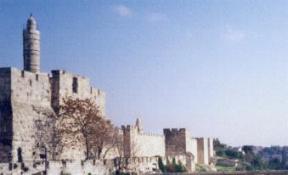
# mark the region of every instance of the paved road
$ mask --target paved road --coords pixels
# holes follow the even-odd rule
[[[258,171],[254,172],[215,172],[207,173],[209,172],[204,173],[206,172],[200,173],[165,173],[161,174],[163,173],[153,174],[154,175],[288,175],[288,171]],[[146,174],[149,175],[151,174]]]

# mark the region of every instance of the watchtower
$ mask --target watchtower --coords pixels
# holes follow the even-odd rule
[[[24,70],[36,73],[40,72],[40,33],[37,29],[37,23],[35,19],[31,14],[27,21],[26,27],[27,28],[23,29],[23,52],[24,66]]]

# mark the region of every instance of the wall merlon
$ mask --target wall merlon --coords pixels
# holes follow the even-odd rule
[[[56,75],[65,74],[67,72],[64,70],[51,70],[52,75]]]
[[[163,130],[164,134],[175,134],[182,133],[186,133],[186,129],[184,128],[164,128]]]
[[[164,135],[152,133],[141,133],[138,135],[143,136],[147,136],[160,137],[164,137]]]
[[[123,125],[121,126],[122,130],[125,130],[126,131],[131,129],[131,125]]]
[[[52,70],[52,76],[50,79],[52,86],[52,104],[55,110],[57,110],[58,106],[62,104],[63,103],[63,99],[71,97],[73,98],[84,99],[92,99],[98,106],[102,116],[105,116],[105,93],[99,89],[95,88],[91,85],[90,79],[80,75],[67,72],[64,70]]]

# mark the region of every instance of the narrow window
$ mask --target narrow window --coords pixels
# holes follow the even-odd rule
[[[73,81],[72,86],[73,93],[78,93],[78,81],[77,77],[73,77]]]
[[[18,148],[17,151],[18,162],[22,162],[23,161],[22,154],[22,149],[20,148]]]
[[[30,78],[29,82],[29,85],[32,86],[32,80]]]

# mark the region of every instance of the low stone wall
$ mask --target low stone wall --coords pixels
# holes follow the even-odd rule
[[[124,163],[126,171],[129,172],[136,172],[137,174],[141,174],[147,172],[153,172],[154,169],[158,169],[158,157],[135,157],[131,158],[122,158],[122,162]]]
[[[59,175],[62,173],[72,175],[85,175],[89,173],[90,173],[93,175],[108,175],[112,173],[108,171],[110,170],[101,162],[103,161],[84,161],[86,162],[80,161],[76,161],[60,162],[52,161],[54,162],[49,162],[49,168],[47,172],[48,175]]]
[[[86,175],[91,172],[91,175],[108,175],[112,174],[113,171],[112,162],[110,161],[106,161],[106,165],[104,165],[103,161],[50,161],[47,165],[47,175],[59,175],[63,174],[72,175]],[[45,168],[45,163],[46,162],[42,161],[41,162],[9,163],[1,163],[0,166],[0,175],[40,175],[44,174]],[[112,167],[112,168],[109,169],[108,167]]]

